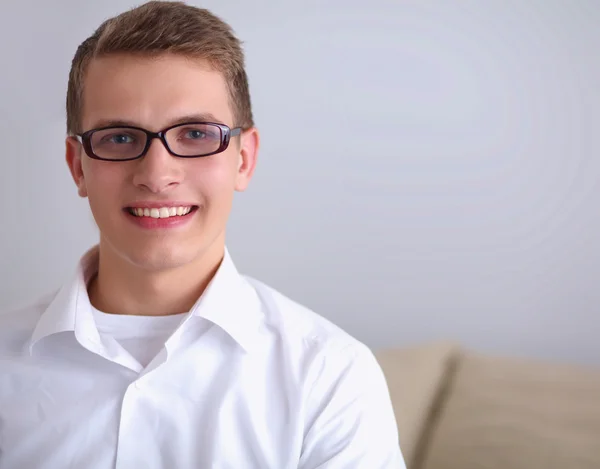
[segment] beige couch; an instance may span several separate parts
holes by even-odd
[[[600,370],[526,360],[487,356],[464,350],[457,345],[441,343],[410,348],[380,351],[377,356],[387,378],[398,424],[401,445],[408,469],[600,469]]]

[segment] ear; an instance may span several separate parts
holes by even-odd
[[[82,164],[81,153],[82,155],[82,148],[80,142],[75,138],[70,136],[66,138],[65,146],[66,144],[66,161],[78,190],[79,197],[87,197],[87,192]]]
[[[240,146],[238,165],[236,177],[235,190],[240,192],[246,190],[253,175],[257,162],[260,139],[258,129],[253,127],[243,132],[240,137],[241,141]]]

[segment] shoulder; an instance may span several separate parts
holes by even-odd
[[[52,293],[41,296],[26,304],[0,312],[0,347],[7,343],[24,342],[29,339],[39,320],[43,313],[47,308],[56,294]]]
[[[327,345],[334,347],[344,348],[354,346],[358,347],[362,345],[357,339],[329,320],[305,306],[297,302],[275,289],[258,280],[245,276],[246,280],[253,286],[261,302],[266,322],[270,327],[289,339],[302,341],[308,346],[317,347]]]
[[[371,349],[330,321],[257,280],[248,279],[255,289],[261,301],[266,323],[279,344],[287,370],[298,370],[302,378],[293,389],[301,389],[304,432],[303,451],[299,467],[320,467],[328,461],[339,467],[404,467],[398,443],[397,427],[385,376]]]
[[[358,366],[368,363],[372,366],[377,366],[372,351],[362,342],[323,316],[260,281],[250,277],[244,277],[253,286],[261,302],[266,326],[276,337],[281,346],[287,350],[290,358],[311,363],[313,367],[326,366],[340,371],[349,366]]]

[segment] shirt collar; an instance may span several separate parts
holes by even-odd
[[[43,338],[64,332],[74,332],[78,341],[83,344],[95,344],[99,346],[100,342],[99,334],[94,322],[90,303],[87,291],[87,284],[96,273],[98,264],[98,247],[93,247],[81,259],[75,272],[71,277],[60,289],[52,301],[41,316],[33,332],[30,343],[30,351],[32,352],[35,345]],[[94,345],[86,348],[93,349]]]
[[[254,288],[248,282],[237,270],[226,248],[224,257],[215,275],[190,312],[192,316],[201,317],[218,326],[230,336],[247,351],[251,350],[256,343],[261,322],[263,318],[260,298]]]
[[[250,351],[255,344],[262,316],[260,300],[255,290],[237,270],[227,249],[225,249],[224,257],[212,280],[190,311],[190,316],[203,318],[219,327],[230,336],[246,351]],[[92,309],[87,290],[87,286],[92,277],[97,273],[98,263],[98,246],[94,246],[82,257],[75,272],[69,281],[63,285],[40,318],[35,328],[30,341],[30,351],[33,352],[34,345],[45,337],[63,332],[74,332],[76,339],[87,348],[93,351],[102,344],[93,317]]]

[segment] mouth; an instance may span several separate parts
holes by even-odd
[[[148,207],[126,207],[124,210],[134,217],[143,218],[164,219],[178,217],[184,217],[189,215],[197,210],[199,206],[193,205],[189,206],[169,206],[146,208]]]

